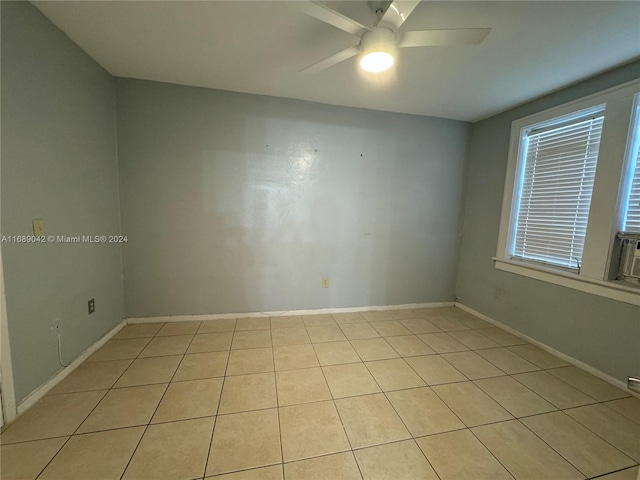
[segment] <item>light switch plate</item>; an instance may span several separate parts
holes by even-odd
[[[32,222],[33,232],[34,236],[43,236],[45,232],[44,221],[41,219],[33,219]]]

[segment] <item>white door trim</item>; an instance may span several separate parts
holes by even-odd
[[[3,423],[6,424],[12,421],[17,415],[17,410],[13,374],[7,315],[6,297],[1,249],[0,252],[0,288],[1,292],[0,313],[0,372],[2,387]]]

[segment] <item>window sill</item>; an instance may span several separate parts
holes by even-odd
[[[625,303],[640,306],[640,289],[634,287],[617,281],[603,281],[581,277],[577,274],[568,271],[558,270],[548,267],[529,264],[515,260],[494,257],[495,265],[496,269],[573,289],[608,298]]]

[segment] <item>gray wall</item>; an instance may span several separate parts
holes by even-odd
[[[1,124],[2,146],[1,182],[1,235],[30,235],[32,218],[43,218],[47,235],[116,234],[120,231],[116,148],[114,79],[27,2],[1,2]],[[123,294],[121,249],[119,245],[84,245],[70,244],[23,245],[3,243],[2,248],[16,395],[18,402],[62,368],[58,362],[57,343],[49,331],[54,317],[60,317],[64,360],[68,362],[117,324],[123,318]],[[95,298],[97,311],[89,317],[86,310],[88,298]]]
[[[451,301],[454,296],[464,164],[466,157],[468,124],[455,121],[322,105],[298,101],[142,81],[117,79],[118,142],[123,230],[130,240],[124,247],[126,315],[136,317],[164,315],[264,311]],[[330,288],[321,288],[321,278],[329,277]]]
[[[474,124],[471,130],[470,150],[467,169],[466,205],[464,219],[463,236],[456,292],[460,302],[482,313],[594,367],[620,380],[626,381],[627,374],[640,374],[640,308],[548,283],[496,270],[492,258],[496,252],[509,143],[511,122],[516,119],[599,91],[640,77],[640,62],[635,62],[496,116]],[[499,299],[495,297],[496,289],[503,290]],[[601,162],[597,168],[606,168],[606,163]]]

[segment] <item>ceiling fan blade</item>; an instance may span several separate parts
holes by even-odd
[[[416,47],[439,46],[474,44],[482,43],[491,30],[491,28],[471,28],[467,29],[447,29],[435,30],[413,31],[405,32],[402,34],[398,44],[399,47]]]
[[[369,28],[346,16],[322,4],[312,1],[299,1],[292,2],[295,8],[299,11],[342,30],[353,35],[360,36],[365,32],[369,30]]]
[[[395,32],[401,26],[419,3],[419,0],[396,0],[391,3],[378,23],[379,26],[386,26],[392,28]]]
[[[339,52],[321,61],[304,68],[305,69],[300,70],[301,73],[315,73],[330,67],[350,58],[358,54],[359,52],[359,47],[353,46]]]

